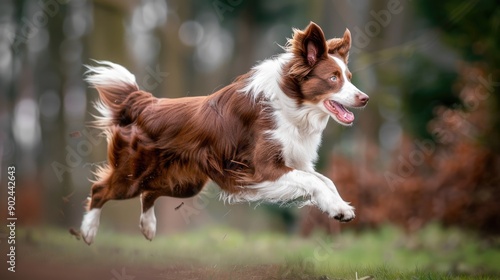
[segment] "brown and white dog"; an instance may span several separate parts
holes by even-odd
[[[315,171],[314,166],[323,131],[330,117],[342,125],[351,126],[355,117],[346,107],[362,108],[367,104],[369,97],[354,86],[347,65],[351,39],[350,31],[346,30],[342,38],[326,39],[320,27],[311,22],[304,30],[295,30],[283,53],[261,63],[226,87],[208,96],[177,98],[156,98],[149,93],[140,90],[133,75],[121,66],[110,62],[97,62],[99,66],[88,66],[87,81],[99,91],[100,100],[96,106],[101,115],[95,123],[106,133],[108,145],[108,164],[97,171],[97,178],[93,183],[87,211],[81,226],[81,233],[86,243],[91,244],[97,232],[101,209],[108,200],[133,198],[140,195],[142,210],[140,221],[141,232],[151,241],[156,231],[156,219],[153,206],[156,199],[161,196],[185,198],[198,194],[210,179],[221,188],[221,198],[229,202],[254,201],[284,202],[301,198],[304,204],[314,204],[330,216],[343,222],[351,221],[355,216],[353,208],[341,198],[333,182]]]

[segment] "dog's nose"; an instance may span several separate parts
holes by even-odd
[[[356,96],[358,100],[362,105],[362,106],[366,105],[369,100],[369,96],[365,94],[360,92],[357,96]]]

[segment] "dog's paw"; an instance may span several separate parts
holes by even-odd
[[[155,236],[156,232],[156,218],[152,209],[150,209],[145,213],[141,214],[140,225],[140,227],[141,231],[147,240],[152,241],[152,240]]]
[[[156,224],[142,222],[142,220],[140,225],[141,231],[147,240],[152,241],[152,240],[155,236],[156,232]]]
[[[100,209],[92,209],[86,213],[83,219],[82,224],[80,230],[81,235],[85,243],[89,244],[90,246],[93,242],[98,230],[99,224],[100,213]]]
[[[354,207],[351,206],[344,202],[344,205],[338,206],[340,207],[335,207],[335,210],[329,213],[331,218],[332,217],[341,222],[348,222],[354,219],[355,218]]]

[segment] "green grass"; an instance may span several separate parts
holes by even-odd
[[[444,229],[434,224],[413,235],[406,235],[397,229],[387,226],[379,230],[360,233],[348,232],[332,236],[317,233],[306,239],[298,237],[266,232],[253,232],[247,233],[229,228],[207,228],[165,236],[158,236],[151,242],[144,239],[141,234],[124,234],[101,228],[94,244],[90,247],[78,241],[64,230],[52,228],[34,231],[18,230],[18,240],[30,240],[23,250],[28,251],[31,259],[47,259],[48,255],[52,263],[66,263],[64,262],[110,265],[123,264],[146,265],[155,267],[192,265],[214,269],[233,270],[243,267],[253,267],[270,266],[274,268],[270,274],[268,279],[354,279],[372,275],[376,279],[496,279],[500,274],[500,243],[498,239],[483,240],[471,234],[453,229]]]

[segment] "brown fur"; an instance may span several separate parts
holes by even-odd
[[[244,86],[247,77],[243,76],[232,84],[209,96],[172,99],[158,99],[143,91],[136,91],[129,93],[119,106],[108,98],[100,98],[112,112],[113,118],[112,124],[106,128],[108,132],[108,165],[98,172],[98,179],[92,187],[91,199],[89,209],[102,207],[105,202],[111,199],[125,199],[135,197],[142,193],[143,211],[148,210],[159,196],[188,197],[196,195],[210,179],[217,183],[224,191],[231,193],[242,191],[238,186],[253,184],[268,180],[274,180],[289,170],[284,164],[280,154],[280,145],[265,138],[261,132],[272,128],[273,124],[265,104],[243,94],[233,94]],[[97,87],[101,97],[109,92],[104,88]]]

